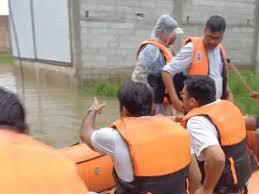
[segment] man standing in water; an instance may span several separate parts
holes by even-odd
[[[167,15],[162,15],[158,19],[151,35],[151,39],[143,41],[140,46],[137,53],[137,63],[135,68],[132,74],[132,80],[139,82],[148,83],[153,88],[154,92],[154,96],[155,110],[156,114],[170,115],[174,114],[172,110],[170,99],[167,92],[165,91],[165,87],[162,80],[161,75],[162,68],[173,58],[170,50],[169,52],[169,47],[174,44],[178,34],[182,34],[183,32],[181,28],[179,28],[177,23],[171,16]]]
[[[229,88],[227,82],[228,74],[228,65],[224,48],[221,43],[223,39],[224,34],[226,27],[226,23],[224,18],[217,15],[215,15],[210,17],[206,24],[203,37],[190,37],[185,40],[185,45],[179,52],[170,62],[170,63],[163,67],[162,76],[165,86],[168,92],[173,105],[176,110],[183,111],[183,103],[179,98],[177,94],[175,85],[173,81],[174,77],[178,79],[178,78],[182,77],[198,75],[207,75],[213,79],[215,83],[216,89],[216,93],[215,95],[216,99],[227,99],[232,100],[232,95]],[[182,80],[174,80],[178,82]],[[183,81],[180,85],[184,85]]]

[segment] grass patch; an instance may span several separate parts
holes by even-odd
[[[244,86],[243,87],[242,83],[236,75],[232,73],[230,73],[229,78],[229,84],[231,88],[234,98],[235,103],[241,110],[244,114],[255,115],[259,115],[259,106],[253,99],[249,97],[248,93]],[[89,85],[83,88],[83,92],[88,96],[112,97],[116,97],[118,88],[119,88],[120,84],[120,82],[112,81],[109,81],[105,82],[98,82],[94,84]],[[241,71],[241,73],[244,78],[248,83],[253,90],[255,91],[259,91],[259,76],[256,75],[250,71]]]
[[[234,100],[236,105],[238,105],[242,112],[246,114],[257,115],[259,115],[259,106],[254,100],[250,98],[248,93],[244,86],[243,86],[241,81],[238,79],[237,75],[235,75],[232,73],[230,73],[229,78],[229,84],[231,89],[234,96]],[[250,71],[241,71],[241,74],[248,83],[251,88],[255,91],[259,91],[259,76],[257,75],[256,75]]]
[[[0,53],[0,65],[12,65],[13,61],[13,57],[12,57],[11,53]]]
[[[95,96],[113,97],[115,97],[117,95],[117,91],[121,83],[113,81],[108,82],[110,81],[106,82],[98,82],[92,85],[87,86],[83,88],[83,90],[86,95]]]

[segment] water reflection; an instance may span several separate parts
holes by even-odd
[[[27,72],[24,76],[24,85],[21,84],[22,81],[17,70],[13,71],[11,67],[9,70],[0,70],[0,86],[4,87],[15,92],[23,99],[27,114],[27,119],[31,130],[31,134],[36,138],[50,145],[57,147],[67,146],[75,143],[79,141],[79,131],[82,120],[87,110],[93,101],[93,97],[86,97],[84,93],[73,84],[67,84],[65,81],[64,84],[48,83],[48,77],[43,77],[38,73]],[[105,101],[107,105],[103,114],[97,117],[97,127],[107,126],[118,117],[118,107],[116,99],[106,98],[100,98],[100,101]]]

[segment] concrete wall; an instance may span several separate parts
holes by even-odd
[[[124,78],[129,75],[134,67],[136,50],[141,41],[148,38],[156,20],[160,15],[168,13],[174,16],[185,31],[186,35],[201,36],[206,21],[212,14],[219,14],[225,17],[228,25],[225,35],[224,43],[228,54],[236,65],[244,67],[250,67],[255,66],[257,53],[256,50],[256,0],[182,0],[162,0],[158,1],[154,0],[147,1],[143,0],[80,0],[80,21],[81,47],[80,56],[81,60],[80,75],[83,80],[117,78]]]
[[[8,16],[0,16],[0,52],[6,52],[10,51],[10,44],[9,33]]]
[[[80,45],[80,16],[79,5],[78,1],[68,0],[69,15],[68,20],[69,18],[69,24],[71,36],[70,42],[71,40],[72,62],[70,63],[60,62],[58,61],[33,59],[29,58],[22,58],[21,63],[24,70],[23,73],[25,74],[24,76],[30,75],[39,74],[45,79],[47,83],[51,84],[60,85],[66,85],[70,84],[77,85],[80,83],[80,76],[78,75],[81,62],[80,54],[81,50]],[[14,61],[15,69],[21,74],[19,67],[20,65],[17,57]],[[34,53],[36,51],[35,39],[34,41]],[[60,22],[63,23],[63,21]]]
[[[180,23],[184,24],[184,28],[188,35],[201,35],[203,27],[210,15],[217,14],[224,16],[227,22],[227,28],[224,39],[224,44],[226,48],[227,52],[229,56],[236,65],[255,65],[255,59],[256,47],[255,43],[256,39],[255,35],[256,33],[256,5],[255,0],[205,0],[183,0],[183,9]]]
[[[125,79],[125,76],[129,76],[135,64],[136,50],[141,41],[148,38],[156,20],[162,13],[171,13],[174,7],[174,2],[171,0],[160,0],[158,4],[156,0],[149,0],[148,2],[143,0],[97,0],[81,0],[80,13],[81,37],[81,57],[82,67],[80,71],[82,79],[106,79],[111,78],[120,79]]]

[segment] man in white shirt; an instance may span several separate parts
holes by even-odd
[[[188,78],[181,93],[185,110],[187,112],[182,121],[182,125],[191,133],[191,147],[200,164],[200,168],[203,176],[203,184],[197,192],[197,194],[212,194],[213,192],[222,194],[231,193],[243,193],[247,181],[251,173],[245,139],[246,135],[245,122],[242,114],[236,106],[230,102],[225,100],[216,99],[215,95],[216,93],[214,81],[213,79],[207,76]]]
[[[176,90],[181,90],[184,84],[182,79],[179,79],[179,77],[186,77],[189,75],[208,75],[214,80],[216,88],[216,93],[215,95],[217,99],[231,99],[231,96],[229,92],[229,88],[227,84],[227,62],[224,48],[221,43],[223,39],[224,34],[226,26],[225,20],[223,17],[215,15],[209,18],[205,28],[203,37],[190,37],[186,40],[185,45],[176,56],[172,59],[170,63],[163,67],[162,76],[165,86],[168,92],[174,108],[180,111],[183,111],[183,105],[181,100],[180,100]],[[173,79],[175,83],[172,81]]]
[[[113,123],[111,127],[107,127],[95,130],[95,116],[102,111],[104,104],[100,104],[95,100],[84,121],[81,130],[81,138],[88,146],[97,152],[110,155],[113,161],[114,171],[113,175],[116,183],[117,194],[139,194],[143,193],[162,194],[187,194],[187,179],[190,161],[190,139],[188,134],[183,127],[162,115],[149,116],[151,112],[153,103],[153,91],[151,87],[144,83],[130,81],[123,84],[118,91],[118,98],[120,105],[120,119]]]

